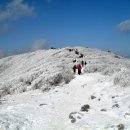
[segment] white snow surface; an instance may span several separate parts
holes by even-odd
[[[66,48],[58,49],[42,50],[30,53],[8,57],[0,60],[0,126],[0,130],[130,130],[130,60],[118,55],[111,52],[106,52],[95,49],[79,47],[75,47],[74,49],[79,49],[77,50],[85,56],[82,58],[78,58],[74,51],[69,52]],[[82,75],[74,74],[72,70],[73,65],[81,62],[82,60],[87,62],[87,65],[82,69]],[[88,111],[82,111],[83,105],[89,105]],[[72,63],[75,58],[77,61],[76,63]]]

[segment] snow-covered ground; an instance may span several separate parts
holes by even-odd
[[[16,56],[8,57],[0,60],[0,90],[1,94],[0,105],[0,130],[130,130],[130,60],[122,57],[110,52],[105,52],[95,49],[86,48],[78,47],[79,52],[84,54],[85,57],[80,58],[73,52],[75,51],[70,52],[65,48],[61,49],[42,51],[44,50],[39,51]],[[88,63],[84,68],[84,73],[81,75],[74,75],[72,69],[73,65],[81,62],[83,60]],[[71,62],[75,59],[78,61],[75,63]]]

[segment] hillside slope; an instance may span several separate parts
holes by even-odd
[[[42,88],[40,89],[45,89],[53,85],[56,85],[64,81],[65,82],[69,82],[69,81],[73,76],[72,70],[71,68],[72,60],[74,57],[74,55],[69,53],[67,50],[63,49],[59,49],[55,50],[46,50],[48,51],[43,50],[35,52],[25,54],[14,56],[9,57],[0,60],[0,85],[1,93],[0,95],[3,96],[7,94],[11,94],[15,93],[24,92],[28,90]],[[68,72],[69,70],[69,76],[65,76]]]

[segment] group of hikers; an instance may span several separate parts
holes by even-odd
[[[75,51],[75,54],[79,55],[78,58],[83,58],[84,55],[82,53],[78,53],[80,52],[76,49],[66,49],[69,50],[71,53],[71,51]]]
[[[83,61],[81,61],[81,64],[75,65],[73,67],[73,72],[76,73],[76,68],[78,71],[79,76],[81,73],[81,69],[82,71],[83,66],[87,64],[85,60],[85,62]]]
[[[76,70],[77,70],[79,75],[82,73],[82,68],[85,67],[83,66],[87,64],[85,60],[84,62],[83,59],[80,64],[74,65],[72,68],[74,73],[76,74]],[[74,51],[75,53],[75,54],[79,55],[78,58],[83,58],[85,56],[81,53],[78,53],[80,52],[76,49],[66,49],[70,51],[68,52],[70,52]],[[75,60],[74,58],[73,63],[76,63],[76,59]]]

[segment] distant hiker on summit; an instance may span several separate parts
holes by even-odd
[[[77,65],[78,72],[79,76],[81,74],[81,70],[82,68],[80,64]]]
[[[79,55],[79,53],[77,49],[75,50],[75,54]]]

